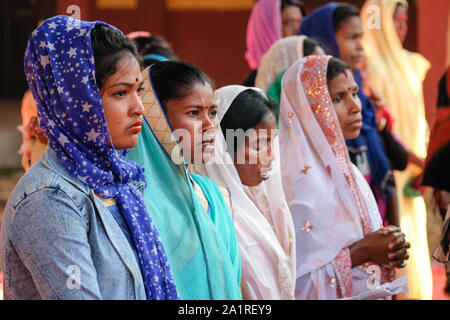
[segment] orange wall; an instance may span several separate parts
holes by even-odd
[[[438,90],[438,83],[444,72],[446,67],[446,59],[447,53],[450,49],[450,43],[447,42],[447,37],[450,9],[450,0],[418,0],[418,15],[418,51],[423,55],[431,62],[432,66],[426,77],[424,84],[424,91],[427,119],[430,123],[435,114]]]
[[[250,70],[244,57],[246,47],[245,45],[247,21],[251,11],[189,11],[174,11],[168,12],[168,21],[170,21],[170,28],[168,28],[167,39],[171,42],[174,49],[182,60],[190,62],[198,66],[203,70],[214,80],[217,88],[230,84],[241,84],[249,74]]]
[[[123,31],[125,34],[133,31],[142,30],[150,31],[156,34],[160,34],[164,35],[165,9],[164,0],[136,0],[137,6],[135,9],[122,8],[118,9],[101,9],[97,7],[97,0],[57,0],[57,6],[56,10],[58,14],[67,14],[66,11],[69,6],[75,4],[81,8],[81,20],[101,20],[113,25]]]
[[[117,27],[125,33],[140,30],[145,30],[165,37],[172,45],[174,50],[181,60],[195,64],[203,70],[211,77],[218,87],[233,83],[242,83],[250,71],[244,58],[245,50],[245,41],[246,27],[251,7],[246,0],[242,3],[225,0],[216,1],[214,10],[192,7],[185,8],[182,1],[170,1],[171,7],[167,8],[164,0],[138,0],[136,9],[99,9],[94,0],[57,0],[57,14],[66,14],[67,7],[74,3],[80,7],[82,20],[101,20],[109,23]],[[208,7],[208,3],[197,0],[198,4]]]

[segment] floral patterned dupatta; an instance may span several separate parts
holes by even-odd
[[[286,71],[282,81],[282,89],[280,123],[280,144],[283,185],[296,228],[297,262],[297,278],[329,263],[333,263],[338,284],[338,297],[350,297],[352,293],[352,272],[349,246],[374,231],[382,227],[380,214],[370,189],[359,171],[351,164],[343,135],[328,92],[326,75],[329,56],[308,56],[297,62]],[[392,279],[392,275],[382,268],[382,280]]]

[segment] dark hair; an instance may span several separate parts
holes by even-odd
[[[141,58],[137,50],[135,43],[117,30],[101,24],[97,24],[91,31],[91,44],[95,61],[95,72],[96,82],[100,90],[103,86],[105,79],[116,72],[118,63],[126,54],[130,54],[135,57],[137,61],[141,64]]]
[[[360,12],[358,8],[353,5],[346,3],[341,3],[335,10],[333,14],[333,27],[336,32],[341,26],[343,22],[352,17],[360,17]]]
[[[316,49],[317,48],[322,48],[322,49],[325,53],[326,51],[322,45],[316,40],[308,37],[308,38],[305,39],[303,43],[303,56],[305,57],[313,54],[313,53]]]
[[[299,8],[301,10],[302,16],[306,16],[306,12],[303,5],[301,1],[297,0],[281,0],[281,12],[288,6],[295,6]]]
[[[278,117],[278,110],[275,102],[271,98],[267,98],[263,96],[258,92],[252,89],[247,89],[239,94],[233,101],[221,121],[220,126],[226,140],[226,130],[231,129],[235,131],[241,129],[245,132],[249,129],[253,128],[259,124],[264,118],[271,114],[276,117]],[[239,147],[239,143],[243,141],[235,136],[233,141],[226,141],[234,145],[228,145],[227,150],[235,150],[233,146]]]
[[[175,99],[182,99],[191,93],[195,84],[200,83],[205,84],[209,84],[214,91],[214,85],[211,79],[201,70],[197,67],[189,63],[176,61],[165,61],[163,62],[158,62],[152,65],[150,74],[154,89],[164,109],[165,109],[165,103],[170,100]]]
[[[351,69],[348,64],[347,64],[343,61],[339,59],[332,57],[330,59],[328,63],[327,70],[327,83],[328,83],[334,78],[344,71],[345,70],[350,70],[351,72]]]
[[[447,72],[443,75],[439,82],[438,87],[438,95],[437,108],[444,107],[450,107],[450,93],[448,90],[448,84],[450,83],[450,79],[447,78],[450,76],[450,67]]]
[[[406,8],[403,3],[399,2],[396,4],[396,6],[395,10],[399,9],[400,8],[405,8],[406,10]]]
[[[155,63],[159,60],[148,58],[144,58],[145,55],[152,54],[156,54],[164,57],[170,60],[178,61],[179,59],[171,48],[170,44],[163,38],[157,35],[153,35],[148,37],[138,37],[134,40],[136,43],[140,53],[143,58],[145,67]]]

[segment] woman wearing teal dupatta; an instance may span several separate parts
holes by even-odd
[[[171,268],[172,273],[181,299],[190,300],[221,300],[242,299],[240,289],[241,263],[238,242],[233,225],[232,217],[219,187],[208,178],[188,174],[181,150],[181,146],[177,143],[170,123],[162,105],[164,100],[157,96],[151,75],[153,66],[143,71],[144,89],[141,95],[145,109],[145,120],[137,146],[127,155],[127,159],[136,161],[144,167],[147,186],[145,193],[145,201],[150,215],[160,234]],[[179,62],[163,62],[163,64],[179,64],[188,65]],[[204,196],[205,205],[199,197],[199,193]],[[199,188],[194,189],[194,180]]]

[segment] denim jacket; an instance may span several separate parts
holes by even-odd
[[[144,284],[135,250],[130,244],[121,228],[109,211],[89,187],[65,169],[58,159],[54,151],[49,147],[38,162],[22,177],[10,195],[5,209],[1,232],[0,257],[4,273],[4,299],[118,299],[122,300],[135,299],[146,299]],[[130,183],[143,194],[144,184]]]

